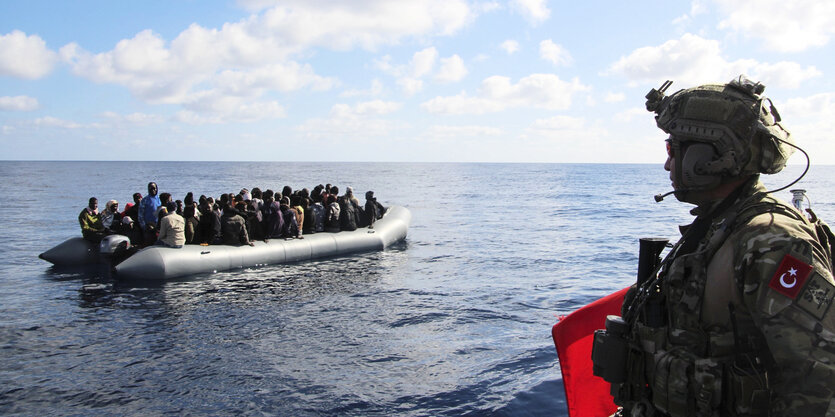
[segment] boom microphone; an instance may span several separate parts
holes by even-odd
[[[674,190],[663,194],[658,194],[654,196],[654,198],[656,202],[660,202],[666,197],[676,192],[676,190]]]

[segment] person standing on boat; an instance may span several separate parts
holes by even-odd
[[[657,126],[668,134],[666,169],[670,174],[676,199],[696,206],[694,223],[682,228],[683,236],[649,278],[629,289],[622,308],[622,319],[610,315],[605,336],[595,336],[595,352],[622,352],[624,361],[612,360],[619,355],[601,354],[594,359],[595,374],[607,375],[620,415],[645,416],[835,416],[835,296],[830,243],[819,234],[830,231],[824,224],[810,221],[793,207],[771,195],[760,182],[759,175],[780,172],[794,149],[798,150],[772,102],[761,95],[765,87],[742,76],[725,85],[704,85],[663,96],[669,82],[647,94],[647,109],[656,113]]]
[[[148,194],[140,201],[138,213],[140,227],[144,234],[144,240],[146,245],[153,244],[156,240],[157,211],[161,205],[160,199],[157,195],[158,191],[157,184],[151,181],[148,185]]]
[[[182,248],[186,241],[185,234],[185,221],[183,217],[176,212],[177,207],[175,202],[169,202],[165,208],[160,208],[160,222],[159,235],[157,244],[171,248]]]
[[[133,203],[126,203],[125,209],[122,213],[122,217],[128,216],[134,221],[132,222],[138,223],[139,219],[138,211],[140,202],[141,202],[142,196],[139,192],[132,194]]]
[[[93,243],[98,244],[106,234],[106,230],[102,223],[102,218],[97,208],[97,197],[91,197],[88,201],[88,206],[83,209],[79,214],[78,219],[82,232],[83,238]]]

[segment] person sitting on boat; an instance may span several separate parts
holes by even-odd
[[[78,216],[78,220],[81,227],[83,238],[94,243],[99,243],[106,234],[106,231],[102,223],[101,216],[97,208],[97,197],[91,197],[88,201],[88,206],[83,209]]]
[[[133,203],[126,203],[125,210],[121,213],[123,218],[128,215],[133,221],[133,222],[138,224],[139,218],[138,212],[140,203],[142,198],[141,194],[137,192],[132,195]]]
[[[182,214],[185,221],[185,230],[186,242],[187,244],[198,243],[198,228],[200,220],[200,212],[197,208],[197,205],[193,198],[193,193],[189,191],[184,200],[184,206]]]
[[[281,197],[287,197],[289,198],[293,193],[292,187],[288,186],[290,185],[285,185],[282,190],[281,195]],[[276,200],[280,202],[281,198],[277,197],[276,195]]]
[[[264,229],[265,239],[276,238],[280,238],[284,223],[280,208],[280,204],[275,200],[273,190],[268,189],[263,193],[264,201],[262,208],[262,219],[264,223]]]
[[[118,210],[119,203],[115,200],[109,200],[106,205],[104,210],[101,214],[101,219],[103,227],[107,230],[113,233],[120,233],[121,227],[121,214]]]
[[[304,214],[303,218],[302,231],[303,234],[311,234],[315,233],[314,227],[314,223],[313,212],[311,206],[311,202],[310,198],[305,196],[300,196],[300,205],[302,209]]]
[[[357,229],[359,222],[359,205],[356,199],[353,195],[351,187],[347,187],[345,195],[339,198],[340,214],[340,222],[341,230],[348,231],[352,231]]]
[[[144,240],[146,244],[150,244],[156,241],[156,233],[157,211],[161,204],[159,196],[157,196],[158,190],[157,184],[151,181],[148,185],[148,194],[140,201],[139,205],[138,214],[140,227],[144,234]]]
[[[294,208],[290,207],[290,198],[285,196],[281,198],[280,209],[284,224],[281,233],[281,237],[286,238],[302,238],[297,218],[298,213]]]
[[[156,244],[172,248],[182,248],[185,243],[185,221],[183,217],[176,213],[176,204],[170,201],[165,208],[160,208],[160,218],[159,238]]]
[[[368,191],[365,196],[366,198],[364,209],[361,214],[362,220],[362,227],[368,226],[366,227],[373,228],[374,221],[381,219],[386,209],[378,202],[374,196],[374,191]]]
[[[137,223],[129,216],[123,216],[121,219],[120,231],[119,234],[123,235],[128,237],[132,246],[137,246],[141,245],[143,237],[143,233],[139,228]]]
[[[263,216],[261,210],[263,206],[263,194],[259,187],[254,187],[251,191],[251,198],[247,203],[247,210],[253,212],[250,218],[250,238],[253,240],[263,240],[264,236]]]
[[[301,197],[298,191],[290,196],[290,206],[296,213],[296,218],[298,229],[298,236],[301,236],[303,233],[304,217],[304,209],[301,205]]]
[[[222,239],[222,244],[235,246],[246,245],[254,246],[254,244],[250,241],[246,229],[245,219],[240,215],[234,206],[234,200],[224,209],[221,219]]]
[[[319,195],[313,199],[313,203],[309,207],[311,213],[310,215],[312,218],[312,231],[316,233],[320,232],[324,232],[325,228],[325,208],[321,202],[321,195]]]
[[[335,194],[329,194],[327,199],[325,219],[325,231],[332,233],[336,233],[341,231],[340,220],[340,212],[341,210]]]

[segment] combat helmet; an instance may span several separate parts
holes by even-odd
[[[772,174],[782,170],[795,148],[791,135],[780,123],[781,119],[771,100],[761,95],[766,87],[741,75],[726,84],[709,84],[678,91],[666,98],[663,93],[673,82],[667,81],[658,89],[651,90],[647,95],[646,110],[656,113],[655,119],[658,127],[670,135],[670,140],[676,147],[682,143],[710,145],[701,147],[708,150],[696,161],[690,161],[693,176],[713,180],[697,182],[691,189],[710,187],[723,180],[759,173]],[[679,161],[678,167],[687,164]]]

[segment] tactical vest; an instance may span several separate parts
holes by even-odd
[[[768,375],[772,360],[763,337],[750,316],[729,306],[730,325],[705,328],[701,316],[709,262],[735,228],[764,213],[777,213],[800,219],[801,215],[785,206],[771,203],[755,203],[729,212],[738,214],[713,221],[704,237],[692,252],[679,255],[680,243],[674,249],[662,265],[657,282],[644,290],[644,297],[636,299],[634,289],[623,306],[637,303],[638,317],[631,328],[625,383],[613,385],[612,393],[617,403],[635,415],[652,416],[655,412],[672,416],[758,416],[768,414],[770,393]]]

